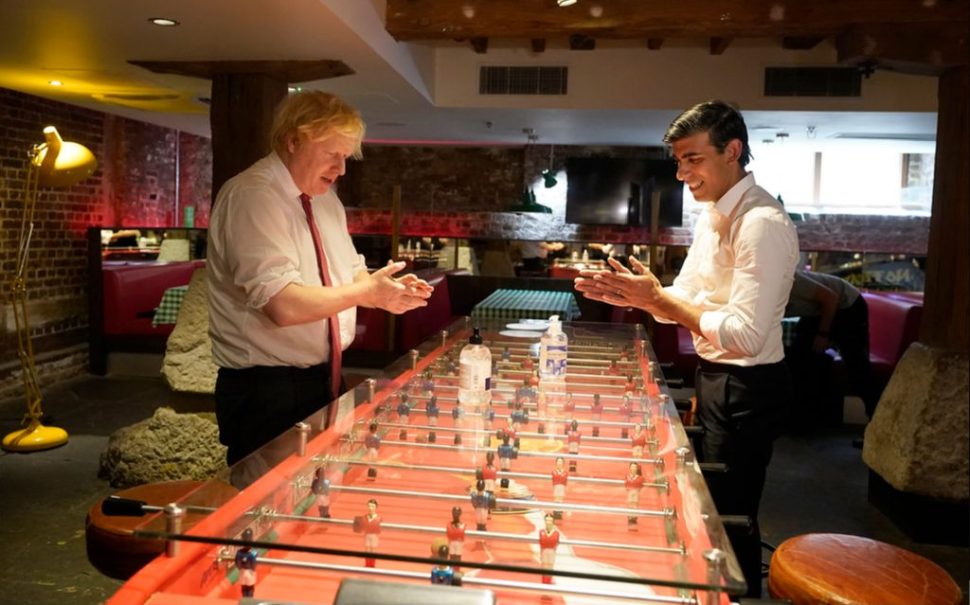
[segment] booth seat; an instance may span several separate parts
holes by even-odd
[[[887,383],[896,365],[910,344],[918,338],[922,311],[922,297],[915,293],[885,292],[868,292],[863,292],[869,310],[869,333],[870,359],[874,378],[882,387]]]
[[[427,306],[418,308],[401,315],[393,316],[394,334],[393,346],[389,346],[388,330],[390,313],[380,309],[358,308],[356,337],[349,351],[366,352],[390,352],[401,354],[417,346],[429,337],[450,325],[458,316],[453,313],[447,276],[469,274],[465,269],[446,270],[434,270],[419,271],[415,273],[434,287],[434,292],[428,302]]]
[[[105,262],[103,266],[103,334],[110,337],[151,336],[166,336],[174,329],[174,325],[152,326],[152,318],[165,290],[173,287],[187,285],[195,269],[206,265],[204,260],[158,263]]]

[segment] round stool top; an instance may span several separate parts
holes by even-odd
[[[837,534],[805,534],[785,541],[777,549],[771,559],[768,587],[772,597],[790,599],[794,605],[824,604],[843,605],[960,605],[963,596],[956,583],[941,567],[919,555],[892,545],[862,537]]]

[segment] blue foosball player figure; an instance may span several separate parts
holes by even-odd
[[[470,493],[471,503],[475,512],[476,520],[476,529],[479,531],[487,531],[487,522],[489,510],[495,506],[495,497],[493,493],[485,490],[483,480],[476,480],[476,489]]]
[[[452,410],[452,415],[454,428],[458,429],[462,428],[463,424],[464,411],[457,402],[456,405]],[[461,433],[456,431],[453,440],[454,445],[460,445],[462,442]]]
[[[429,395],[433,394],[435,390],[435,382],[433,378],[433,374],[431,370],[427,369],[423,375],[423,380],[422,387],[425,393]]]
[[[435,551],[433,544],[433,551],[432,556],[443,561],[435,566],[431,571],[430,576],[431,584],[438,585],[461,586],[461,574],[451,567],[447,562],[449,558],[449,548],[447,544],[440,544]]]
[[[516,408],[511,411],[510,418],[513,428],[517,429],[524,425],[527,425],[529,421],[529,417],[528,410],[522,408],[520,404],[516,404]]]
[[[427,402],[425,410],[426,412],[428,424],[432,426],[437,426],[438,419],[440,411],[436,396],[432,395]]]
[[[510,442],[510,435],[505,431],[500,431],[501,433],[502,444],[498,446],[497,451],[500,463],[500,469],[507,472],[510,468],[511,460],[516,459],[518,453],[514,446]]]
[[[330,480],[325,477],[325,470],[323,466],[316,469],[315,476],[311,485],[311,491],[315,496],[315,501],[321,518],[330,518]]]
[[[239,573],[239,582],[243,597],[253,597],[256,580],[256,568],[257,558],[256,554],[249,545],[240,547],[236,552],[235,557],[235,566]],[[248,528],[242,532],[241,539],[250,543],[253,539],[253,530]]]

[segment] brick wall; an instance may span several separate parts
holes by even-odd
[[[181,196],[198,204],[202,226],[207,223],[211,177],[211,149],[208,140],[144,123],[117,117],[0,88],[0,272],[2,299],[0,322],[0,399],[20,395],[22,388],[9,286],[15,264],[23,206],[27,151],[35,144],[43,142],[42,128],[54,124],[64,139],[86,145],[100,162],[95,175],[68,189],[41,188],[35,212],[33,234],[26,276],[34,352],[42,386],[83,372],[87,362],[87,328],[88,279],[85,236],[88,225],[166,226],[174,224],[175,178],[175,141],[180,141]]]

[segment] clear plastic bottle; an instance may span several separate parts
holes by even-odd
[[[548,403],[557,406],[562,405],[566,392],[566,377],[568,350],[568,337],[562,330],[558,315],[554,315],[550,318],[549,329],[541,336],[539,356],[539,365],[540,387]]]
[[[461,351],[459,359],[459,379],[458,400],[459,404],[474,406],[485,406],[491,399],[491,374],[492,366],[490,350],[484,345],[478,328],[475,328],[468,344]]]

